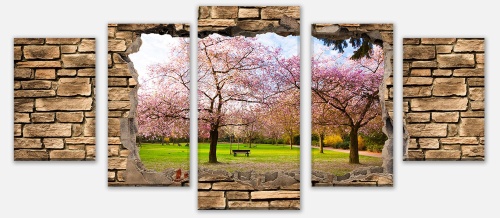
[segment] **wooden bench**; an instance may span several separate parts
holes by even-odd
[[[250,152],[250,150],[232,150],[234,156],[236,156],[237,153],[241,153],[246,154],[247,158],[249,156]]]

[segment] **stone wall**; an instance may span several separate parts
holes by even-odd
[[[14,160],[38,160],[42,161],[57,160],[95,160],[95,152],[95,39],[85,38],[15,38],[14,43]]]
[[[198,208],[203,210],[216,209],[272,209],[277,210],[284,209],[288,210],[293,209],[300,209],[300,172],[271,172],[263,174],[254,173],[253,171],[245,172],[237,172],[231,173],[223,171],[213,171],[205,169],[199,170],[198,187]]]
[[[384,145],[382,153],[383,164],[382,167],[363,167],[341,176],[337,176],[324,172],[312,171],[312,186],[392,186],[393,182],[393,94],[392,96],[393,88],[393,24],[312,24],[312,35],[316,37],[333,39],[338,40],[345,40],[353,37],[358,38],[365,34],[373,40],[380,40],[383,42],[384,60],[384,79],[379,88],[379,98],[381,103],[382,115],[382,119],[384,123],[383,131],[388,137]]]
[[[403,105],[405,129],[409,136],[405,150],[405,160],[484,160],[484,39],[450,38],[405,38],[403,49]]]
[[[108,139],[108,185],[113,186],[187,186],[189,179],[189,172],[171,169],[163,172],[156,172],[145,168],[140,159],[136,142],[137,125],[136,116],[138,80],[138,75],[128,55],[139,51],[142,42],[140,38],[142,33],[168,34],[172,36],[189,37],[189,25],[185,24],[108,24],[108,31]]]
[[[269,172],[265,174],[258,174],[251,172],[212,172],[206,169],[199,169],[198,188],[198,209],[300,209],[300,184],[299,179],[295,179],[299,174],[299,172]],[[299,35],[300,31],[300,7],[296,6],[264,6],[260,7],[240,6],[199,6],[198,29],[198,36],[202,38],[214,33],[216,33],[227,36],[245,36],[252,37],[258,34],[272,32],[282,36],[293,35]],[[293,183],[287,185],[269,185],[283,180]],[[275,175],[280,179],[269,181],[269,175]],[[241,174],[249,174],[246,179],[242,179]],[[263,184],[266,180],[266,174],[269,183]]]

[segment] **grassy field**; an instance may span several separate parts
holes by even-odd
[[[170,145],[153,144],[147,143],[143,143],[140,148],[139,154],[142,162],[147,169],[154,170],[160,172],[164,170],[169,168],[178,169],[189,170],[189,147],[184,146]]]
[[[349,153],[343,153],[325,149],[323,154],[319,153],[319,148],[312,148],[312,170],[322,171],[330,173],[337,175],[343,175],[359,167],[372,166],[382,166],[382,158],[365,156],[359,156],[360,164],[349,164]]]
[[[221,163],[211,164],[208,163],[209,147],[209,143],[199,143],[198,148],[198,163],[200,167],[212,169],[219,169],[226,170],[231,172],[236,170],[241,171],[248,171],[253,170],[259,172],[267,172],[273,170],[282,170],[286,171],[299,170],[300,162],[300,147],[294,147],[291,150],[289,145],[253,144],[251,150],[249,157],[247,157],[243,154],[238,154],[235,158],[230,152],[230,147],[229,143],[218,143],[217,150],[217,160]],[[247,145],[240,144],[239,149],[249,149]],[[238,145],[233,143],[232,149],[238,149]]]

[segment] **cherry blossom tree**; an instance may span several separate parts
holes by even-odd
[[[139,76],[139,83],[137,112],[138,128],[139,135],[146,138],[155,137],[166,137],[183,138],[189,136],[189,85],[190,81],[189,68],[189,39],[185,38],[175,38],[176,42],[174,46],[167,46],[169,59],[162,63],[155,64],[148,67],[148,71]]]
[[[384,72],[383,51],[380,47],[374,46],[369,55],[358,59],[347,59],[339,54],[333,56],[325,55],[325,50],[318,49],[315,53],[312,62],[312,85],[313,99],[317,99],[317,104],[324,104],[337,111],[338,116],[332,117],[331,121],[334,125],[348,127],[350,139],[350,152],[349,163],[359,163],[358,144],[358,132],[370,126],[375,118],[380,116],[381,110],[378,93],[379,93],[379,87],[382,81]]]

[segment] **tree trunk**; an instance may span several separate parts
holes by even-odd
[[[218,129],[216,128],[212,129],[211,129],[209,133],[210,135],[210,142],[209,159],[209,163],[217,163],[217,155],[216,155],[218,136]]]
[[[350,136],[350,148],[349,163],[354,164],[359,164],[359,160],[358,143],[358,128],[354,127],[351,127]]]
[[[319,134],[319,145],[320,149],[319,153],[324,153],[323,149],[324,145],[323,141],[324,137],[324,134],[320,133],[322,134]]]
[[[290,136],[290,141],[289,139],[290,144],[290,148],[292,151],[293,140],[293,136]]]

